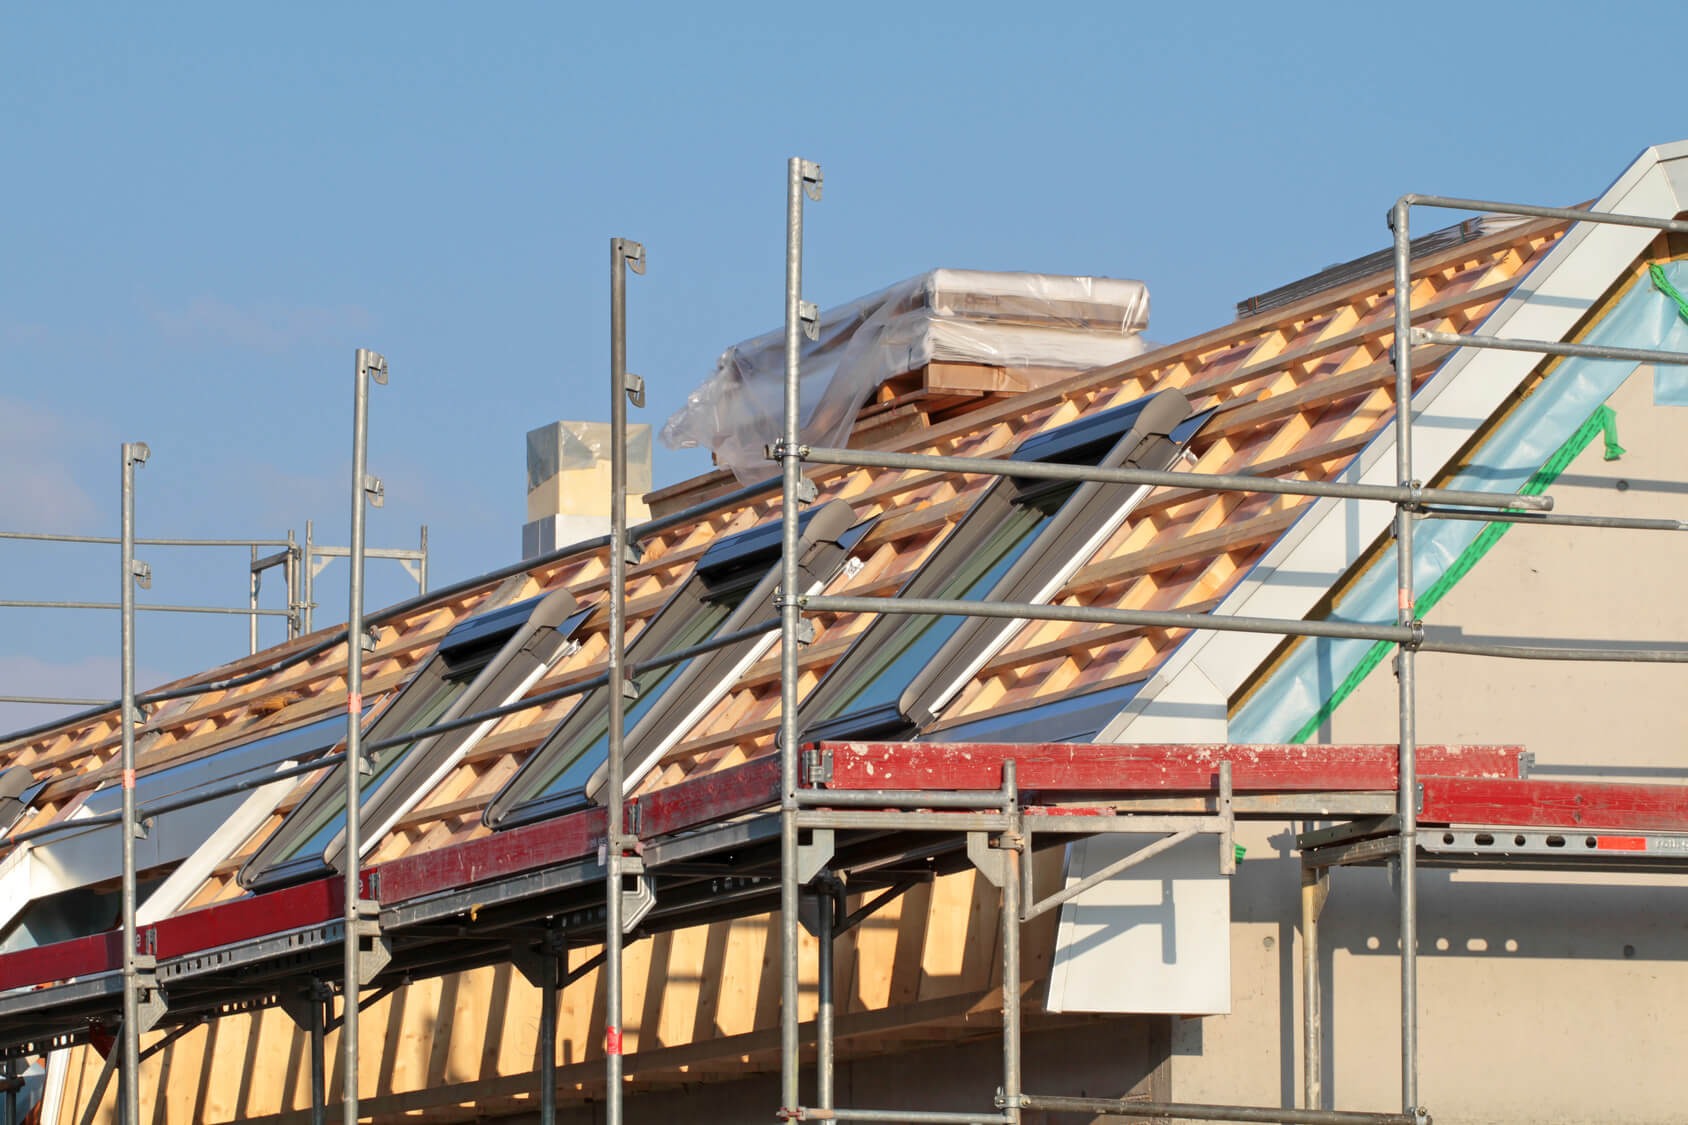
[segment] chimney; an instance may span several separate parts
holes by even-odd
[[[527,488],[526,522],[522,532],[522,558],[529,559],[606,533],[610,530],[611,428],[608,422],[562,421],[536,428],[526,434]],[[628,425],[627,518],[630,525],[649,518],[649,510],[641,498],[652,489],[652,430],[648,424]]]

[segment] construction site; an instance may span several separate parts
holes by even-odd
[[[428,528],[411,548],[372,549],[365,524],[384,493],[367,445],[405,371],[374,339],[351,358],[349,524],[270,540],[148,540],[145,434],[114,448],[122,510],[119,551],[122,696],[0,737],[0,1064],[4,1125],[130,1125],[859,1121],[983,1125],[1170,1120],[1356,1125],[1682,1121],[1688,1097],[1676,1018],[1688,993],[1688,768],[1681,757],[1688,615],[1665,597],[1688,565],[1688,141],[1648,148],[1593,201],[1565,206],[1409,194],[1378,202],[1378,239],[1350,261],[1238,303],[1235,320],[1175,344],[1148,344],[1148,286],[1104,277],[936,269],[834,308],[805,299],[804,221],[824,198],[821,166],[793,157],[785,173],[783,326],[735,345],[666,425],[633,425],[647,388],[628,368],[646,247],[609,239],[610,363],[600,409],[528,432],[524,557],[478,577],[430,588]],[[169,608],[249,617],[246,655],[165,684],[136,683],[135,613]],[[246,607],[148,606],[144,548],[176,544],[241,548],[252,586]],[[653,480],[651,446],[707,448],[717,468],[676,484]],[[401,564],[419,591],[397,605],[365,605],[365,563]],[[260,608],[266,573],[285,588],[285,609]],[[281,618],[286,642],[260,645],[263,614]]]

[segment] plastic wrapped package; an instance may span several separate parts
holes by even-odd
[[[998,370],[987,390],[1012,391],[1029,388],[1028,372],[1079,371],[1128,359],[1146,349],[1139,335],[1148,323],[1149,299],[1145,283],[1120,279],[937,269],[822,313],[817,340],[802,339],[800,419],[803,441],[820,446],[845,446],[860,410],[880,384],[933,363],[969,364]],[[773,475],[778,467],[765,459],[763,447],[779,439],[783,410],[784,328],[729,347],[718,360],[715,372],[662,427],[660,438],[669,449],[704,447],[746,483]]]

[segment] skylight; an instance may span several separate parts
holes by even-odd
[[[693,572],[628,648],[629,664],[644,662],[699,644],[708,638],[766,624],[769,631],[681,662],[647,670],[633,677],[639,695],[625,710],[626,783],[630,788],[729,691],[746,669],[770,649],[777,639],[772,601],[779,577],[780,524],[771,523],[717,542],[704,554]],[[486,821],[497,828],[525,823],[601,799],[609,747],[607,686],[585,697],[524,764],[486,811]],[[836,574],[869,525],[856,523],[852,507],[844,501],[833,501],[801,515],[799,577],[805,590],[816,591]]]
[[[1131,485],[1002,479],[993,484],[899,593],[907,597],[1038,603],[1052,598],[1071,575],[1127,517],[1148,489]],[[1023,622],[952,615],[883,615],[866,628],[805,703],[802,721],[806,734],[827,738],[908,737],[924,727]],[[1176,391],[1164,391],[1028,438],[1014,453],[1016,459],[1116,467],[1169,468],[1206,416],[1192,416],[1187,400]]]

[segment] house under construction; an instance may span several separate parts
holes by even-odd
[[[1239,303],[1235,322],[1167,347],[1144,345],[1148,292],[1138,282],[939,270],[830,311],[802,300],[802,224],[820,169],[790,163],[785,329],[732,348],[662,437],[709,446],[720,469],[644,492],[650,433],[626,424],[643,386],[626,372],[627,271],[643,272],[642,247],[613,240],[610,424],[530,434],[524,560],[381,610],[361,606],[366,426],[379,424],[386,360],[357,353],[350,619],[177,683],[136,691],[128,629],[124,699],[0,741],[0,1041],[9,1125],[428,1120],[982,1122],[1181,1119],[1373,1125],[1536,1121],[1673,1122],[1688,1096],[1673,1019],[1688,993],[1688,790],[1680,712],[1688,617],[1668,596],[1688,560],[1680,455],[1688,435],[1688,141],[1647,150],[1594,202],[1573,210],[1405,195],[1390,211],[1394,248]],[[125,446],[123,551],[132,550],[145,447]],[[1482,214],[1450,228],[1425,219],[1446,208]]]

